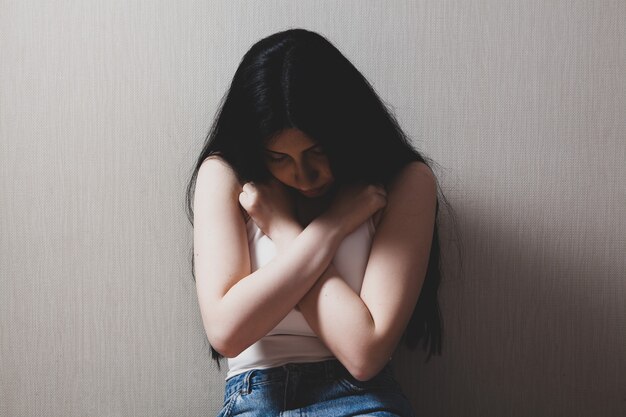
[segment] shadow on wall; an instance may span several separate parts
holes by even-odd
[[[440,291],[444,329],[443,354],[424,363],[426,355],[422,350],[410,351],[401,346],[394,356],[393,363],[396,375],[419,415],[438,416],[626,416],[626,308],[623,261],[618,252],[623,245],[607,243],[605,253],[587,238],[573,239],[567,235],[583,227],[560,225],[521,224],[522,212],[506,219],[489,218],[492,209],[467,211],[459,204],[455,206],[464,248],[464,277],[459,274],[454,261],[444,267],[444,276]],[[442,249],[447,257],[456,250],[442,240]],[[601,259],[616,259],[614,264],[602,264]]]

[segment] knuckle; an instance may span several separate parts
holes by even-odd
[[[248,193],[253,193],[257,191],[258,190],[255,184],[251,183],[246,183],[245,185],[244,183],[243,189]]]

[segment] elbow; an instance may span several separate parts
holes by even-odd
[[[242,352],[251,346],[255,341],[246,330],[242,328],[238,322],[234,320],[225,319],[214,311],[210,317],[203,318],[203,322],[207,339],[213,349],[226,358],[232,358],[236,357]]]
[[[207,332],[207,337],[211,346],[218,352],[223,356],[227,358],[233,358],[239,355],[245,348],[237,341],[235,337],[224,333],[213,332],[210,336]]]
[[[357,380],[363,382],[370,380],[380,373],[390,359],[387,355],[372,354],[370,355],[354,355],[357,359],[352,361],[346,365],[344,365],[350,374]]]
[[[213,343],[212,341],[211,345],[215,350],[223,356],[227,358],[233,358],[237,356],[241,353],[242,349],[237,349],[235,346],[227,344],[223,344]]]
[[[355,379],[359,381],[364,382],[368,381],[375,377],[382,369],[385,366],[377,367],[367,364],[362,364],[364,365],[356,368],[348,369],[350,373]]]
[[[347,369],[350,373],[355,379],[359,381],[364,382],[368,381],[373,378],[374,375],[372,373],[369,369],[363,368],[355,369],[357,368]]]

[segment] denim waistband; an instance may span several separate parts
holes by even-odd
[[[255,369],[240,373],[226,380],[226,384],[225,397],[228,397],[238,390],[245,393],[250,393],[251,387],[257,384],[267,383],[279,380],[283,380],[290,376],[297,374],[308,379],[314,379],[329,380],[345,376],[348,372],[338,359],[331,359],[325,361],[317,362],[295,363],[288,363],[277,367],[261,369]]]

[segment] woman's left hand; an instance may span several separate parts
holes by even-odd
[[[281,232],[287,228],[299,227],[295,207],[295,200],[287,187],[275,178],[273,178],[263,183],[255,183],[251,182],[245,183],[239,197],[240,204],[245,209],[262,232],[274,240]]]

